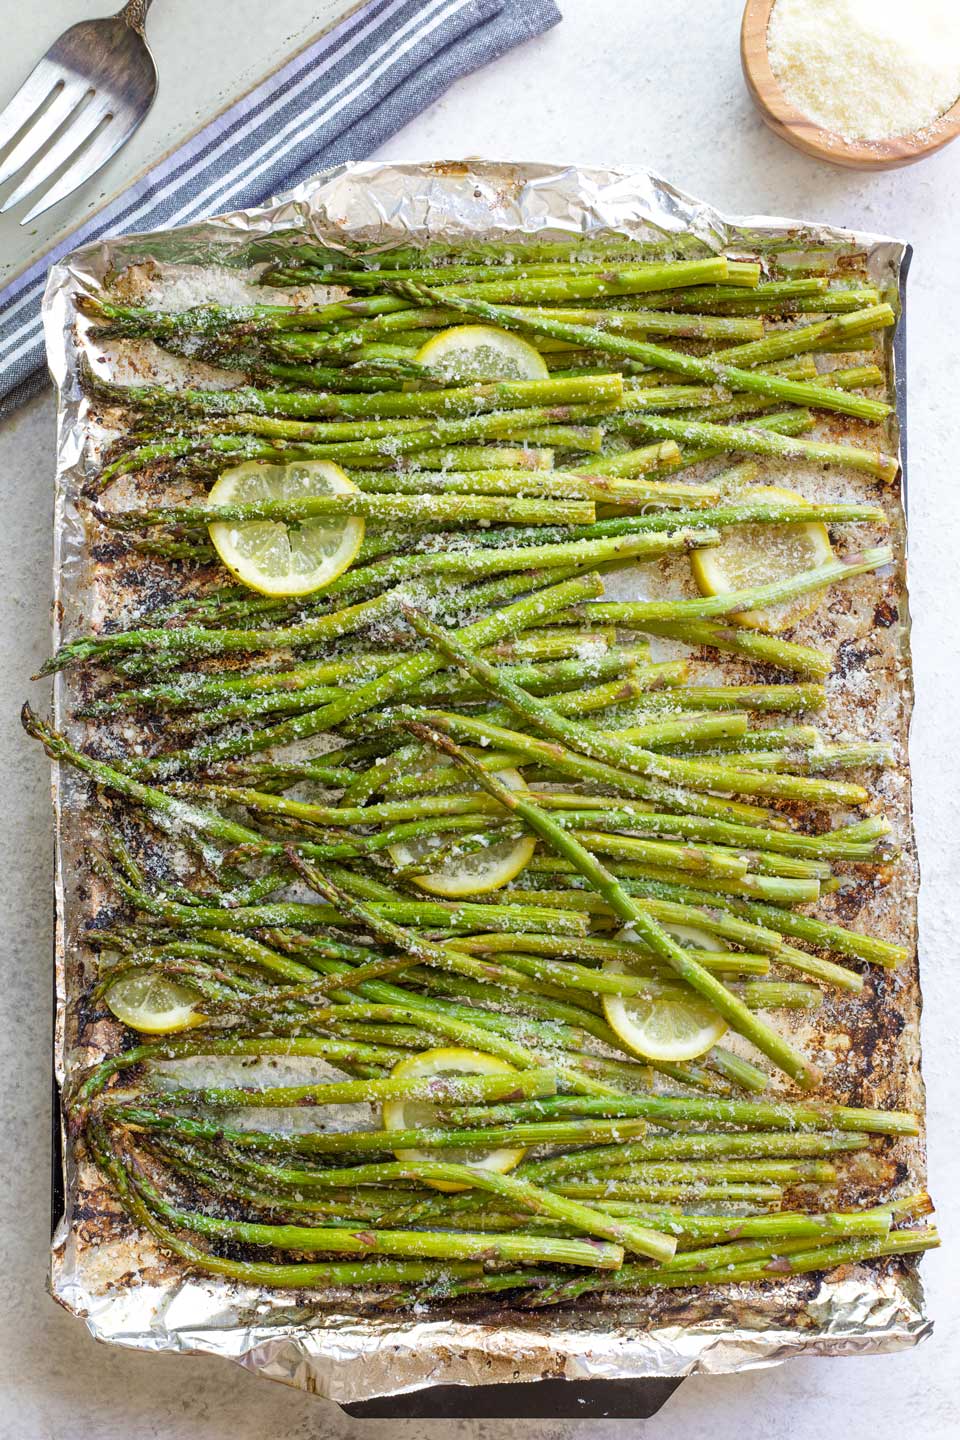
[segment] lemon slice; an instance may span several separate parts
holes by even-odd
[[[415,354],[415,360],[442,380],[460,382],[508,379],[542,379],[550,377],[544,358],[530,343],[507,331],[487,325],[462,325],[445,330],[428,340]]]
[[[694,991],[678,980],[677,986],[667,994],[646,1000],[640,997],[602,996],[602,1004],[607,1022],[621,1040],[634,1052],[645,1059],[675,1063],[694,1059],[708,1051],[725,1033],[727,1026],[723,1018]],[[694,927],[676,925],[663,927],[687,948],[718,950],[722,948],[715,937]],[[604,963],[604,969],[612,973],[630,973],[620,961],[611,960]],[[628,926],[617,935],[618,940],[632,941],[636,938]]]
[[[280,597],[310,594],[330,583],[353,563],[364,538],[364,520],[358,517],[308,519],[300,522],[252,521],[237,524],[216,523],[209,526],[209,536],[222,562],[239,581],[262,594]],[[357,490],[341,468],[329,462],[313,460],[277,465],[250,461],[223,472],[208,494],[209,505],[220,505],[301,499]]]
[[[163,1034],[190,1028],[203,1023],[205,1018],[195,1008],[198,997],[195,992],[164,977],[146,970],[131,972],[118,978],[110,987],[105,996],[106,1003],[117,1020],[145,1034]]]
[[[528,865],[534,854],[536,842],[532,836],[519,839],[496,841],[451,857],[430,872],[410,877],[413,883],[430,894],[451,898],[487,893],[507,885]],[[388,853],[398,869],[414,864],[435,850],[450,843],[450,832],[440,832],[389,846]],[[506,769],[495,773],[503,784],[514,791],[526,789],[522,776],[516,769]],[[457,838],[470,843],[478,837],[461,833]]]
[[[494,1056],[467,1048],[445,1047],[426,1051],[399,1062],[392,1071],[393,1076],[414,1079],[455,1075],[496,1075],[512,1073],[515,1067]],[[405,1163],[420,1161],[446,1161],[450,1163],[467,1164],[504,1174],[517,1166],[525,1155],[524,1149],[500,1149],[492,1151],[442,1148],[395,1151],[397,1159]],[[384,1130],[426,1129],[435,1125],[437,1108],[425,1101],[395,1100],[384,1103],[382,1115]],[[434,1189],[451,1192],[470,1188],[452,1182],[426,1181]]]
[[[793,524],[748,524],[726,528],[719,546],[691,552],[692,574],[702,594],[713,595],[769,583],[795,573],[820,566],[835,559],[826,527],[818,521]],[[731,617],[740,624],[755,629],[776,632],[787,628],[818,607],[819,592],[794,601],[737,614]],[[775,486],[752,487],[747,494],[748,499],[767,499],[803,508],[808,502],[796,492]]]

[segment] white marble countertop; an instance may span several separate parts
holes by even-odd
[[[921,898],[931,1189],[938,1199],[945,1246],[923,1262],[935,1337],[914,1351],[879,1358],[795,1361],[783,1367],[735,1376],[688,1380],[644,1432],[664,1440],[735,1440],[760,1435],[809,1440],[842,1433],[844,1440],[947,1440],[960,1433],[960,1373],[954,1348],[960,1329],[960,1145],[960,1066],[957,1061],[956,898],[960,873],[960,753],[955,742],[960,686],[956,537],[960,532],[960,411],[952,390],[960,375],[960,273],[955,220],[960,207],[960,143],[915,168],[869,176],[822,166],[786,148],[760,125],[740,80],[737,37],[741,0],[560,0],[565,23],[546,36],[466,81],[384,147],[381,157],[410,160],[482,156],[648,165],[684,188],[732,211],[799,215],[906,237],[916,248],[910,287],[911,592],[918,704],[912,740],[915,804],[924,880]],[[0,427],[0,470],[4,494],[2,663],[8,693],[0,725],[0,796],[8,827],[7,860],[0,875],[6,944],[0,1111],[5,1162],[0,1171],[0,1273],[5,1284],[0,1316],[1,1440],[210,1440],[388,1433],[385,1422],[355,1423],[324,1402],[259,1381],[217,1361],[131,1354],[100,1348],[44,1294],[48,1224],[50,837],[47,763],[20,731],[17,712],[30,675],[47,651],[54,406],[48,393]],[[545,1440],[572,1440],[584,1423],[527,1422],[522,1430]],[[463,1421],[454,1440],[489,1440],[512,1433],[503,1423]],[[419,1422],[390,1425],[391,1440],[415,1440]],[[636,1422],[607,1422],[601,1434],[636,1434]]]

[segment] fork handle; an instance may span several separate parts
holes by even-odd
[[[121,19],[131,28],[141,34],[144,34],[147,13],[153,0],[129,0],[117,17]]]

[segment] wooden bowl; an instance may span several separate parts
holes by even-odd
[[[741,29],[741,62],[747,86],[764,121],[778,136],[805,153],[840,166],[864,170],[890,169],[914,163],[948,144],[960,134],[960,99],[920,135],[908,135],[873,141],[850,142],[818,125],[795,108],[783,93],[770,65],[767,42],[767,29],[775,0],[746,0]]]

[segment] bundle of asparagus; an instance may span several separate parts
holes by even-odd
[[[927,1195],[899,1194],[888,1146],[919,1131],[911,1113],[826,1103],[816,1060],[769,1011],[808,1013],[864,989],[864,967],[895,968],[905,950],[809,910],[861,869],[883,884],[897,852],[865,778],[894,759],[887,743],[830,743],[810,720],[825,709],[832,656],[779,634],[829,590],[891,563],[886,544],[834,553],[825,527],[885,526],[882,504],[814,501],[756,484],[764,456],[828,465],[876,486],[896,480],[897,460],[876,445],[809,437],[816,411],[876,426],[889,414],[875,342],[895,313],[859,276],[780,275],[776,259],[652,259],[618,241],[338,254],[305,242],[270,263],[264,283],[294,287],[291,303],[167,312],[90,299],[99,333],[223,366],[219,387],[119,386],[87,372],[91,399],[117,418],[117,442],[89,486],[88,513],[112,552],[178,577],[180,596],[146,607],[138,624],[69,640],[45,669],[84,668],[77,717],[97,724],[84,748],[24,709],[25,727],[98,790],[102,806],[90,862],[108,897],[87,937],[100,958],[88,1003],[153,1038],[122,1046],[69,1087],[69,1123],[130,1216],[191,1267],[268,1286],[361,1286],[396,1304],[510,1291],[518,1304],[564,1303],[586,1293],[768,1281],[935,1246]],[[680,559],[692,551],[700,596],[604,602],[604,573]],[[375,1129],[329,1128],[302,1111],[373,1106]],[[741,664],[738,683],[713,684],[676,643]],[[706,478],[701,462],[734,455],[739,463]]]

